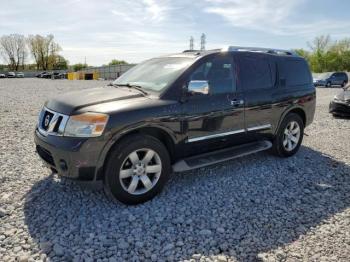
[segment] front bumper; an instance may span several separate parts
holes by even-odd
[[[98,169],[96,170],[101,152],[105,143],[97,138],[79,138],[56,136],[48,135],[46,136],[42,135],[36,128],[34,138],[36,146],[36,150],[38,154],[47,166],[60,175],[71,178],[82,180],[94,180],[97,176]]]
[[[336,115],[350,117],[350,104],[348,104],[344,102],[339,102],[331,101],[329,107],[329,112],[333,114],[334,115]]]

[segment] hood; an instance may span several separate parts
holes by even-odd
[[[347,102],[350,102],[350,90],[345,90],[341,92],[335,96],[336,99]]]
[[[70,115],[75,111],[79,110],[95,105],[117,101],[122,100],[129,100],[131,103],[133,100],[137,100],[144,97],[144,95],[135,90],[131,89],[110,87],[104,88],[96,88],[88,89],[66,93],[58,96],[46,102],[45,106],[52,110],[63,114]]]

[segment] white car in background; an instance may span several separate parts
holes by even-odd
[[[24,73],[22,72],[17,72],[16,77],[19,78],[24,78]]]
[[[15,78],[16,76],[17,75],[13,72],[8,72],[7,74],[7,78]]]
[[[0,73],[0,78],[6,78],[6,75],[2,73]]]

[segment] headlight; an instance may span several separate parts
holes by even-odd
[[[88,112],[82,114],[70,116],[64,131],[64,136],[83,137],[95,137],[100,136],[103,132],[108,121],[109,116],[105,114]]]

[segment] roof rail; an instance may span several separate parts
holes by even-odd
[[[183,53],[187,53],[196,52],[200,52],[200,50],[184,50]]]
[[[271,48],[253,47],[234,46],[230,46],[226,49],[226,48],[222,50],[224,51],[243,51],[258,52],[271,53],[269,54],[285,55],[298,56],[296,52],[292,50],[287,50]]]

